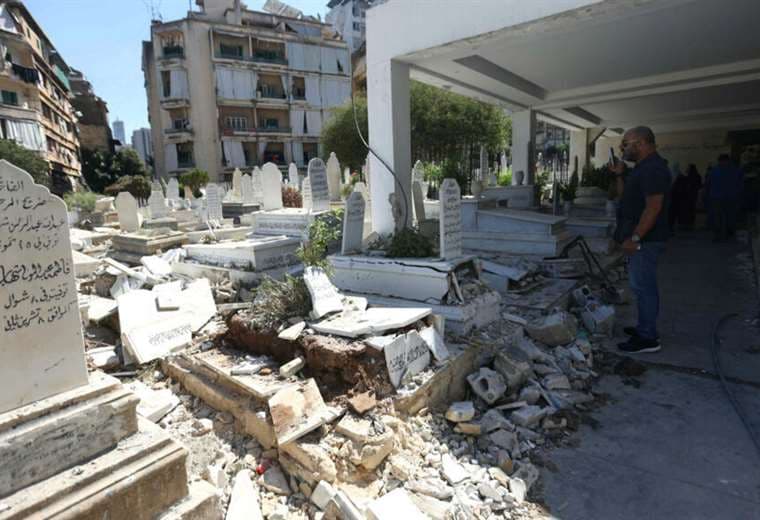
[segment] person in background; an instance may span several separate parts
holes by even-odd
[[[636,327],[625,327],[624,332],[630,336],[629,341],[617,345],[620,350],[632,353],[657,352],[661,348],[657,331],[657,320],[659,312],[659,297],[657,281],[657,265],[659,257],[664,251],[666,242],[670,235],[668,224],[668,211],[671,183],[670,172],[664,159],[657,153],[654,133],[647,127],[637,127],[626,131],[620,146],[623,160],[636,163],[632,171],[623,179],[624,165],[622,161],[616,161],[608,167],[616,177],[617,193],[621,194],[617,225],[614,237],[628,257],[629,284],[637,299],[638,323]]]
[[[692,163],[688,165],[686,177],[688,184],[688,191],[684,219],[680,224],[686,228],[686,229],[693,230],[695,226],[696,216],[697,202],[702,185],[702,179],[697,169],[696,165]]]
[[[707,213],[707,217],[705,229],[712,230],[714,226],[714,210],[710,203],[708,192],[709,193],[711,175],[713,168],[713,163],[708,163],[705,173],[702,196],[704,207]]]
[[[708,189],[706,194],[713,212],[713,222],[714,242],[722,241],[733,235],[736,229],[736,222],[742,198],[743,180],[743,172],[732,162],[727,154],[721,154],[718,159],[718,164],[711,172]]]
[[[680,169],[676,164],[673,170],[675,177],[671,190],[671,198],[669,210],[669,227],[672,233],[676,228],[676,221],[680,229],[684,227],[687,217],[690,191],[689,182],[686,175]]]

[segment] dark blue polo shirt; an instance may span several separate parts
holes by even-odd
[[[664,242],[670,237],[670,231],[668,221],[668,216],[671,182],[671,174],[664,159],[658,153],[654,153],[638,163],[629,173],[626,179],[618,213],[618,220],[615,238],[619,243],[631,237],[638,223],[645,208],[647,196],[659,194],[664,194],[663,210],[658,215],[655,226],[641,239],[646,242]]]

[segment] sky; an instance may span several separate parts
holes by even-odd
[[[95,93],[107,102],[109,111],[109,121],[124,120],[127,139],[131,138],[132,130],[148,126],[147,103],[141,66],[141,42],[150,38],[150,4],[157,6],[165,22],[185,17],[190,4],[195,8],[195,0],[24,0],[27,7],[64,59],[70,66],[83,72],[93,85]],[[289,0],[288,4],[301,10],[306,14],[325,16],[327,0]],[[243,0],[249,9],[259,10],[266,0]]]

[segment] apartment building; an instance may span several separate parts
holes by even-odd
[[[134,130],[131,137],[131,147],[135,150],[142,161],[148,168],[152,167],[153,159],[153,151],[150,128],[141,128],[140,129]]]
[[[185,19],[168,22],[153,22],[150,41],[143,44],[143,69],[145,76],[156,174],[163,177],[174,176],[194,166],[208,171],[211,179],[222,181],[230,177],[235,168],[246,168],[272,161],[284,168],[292,161],[304,169],[310,159],[320,155],[319,140],[323,124],[333,109],[347,102],[351,92],[350,56],[348,47],[329,26],[311,18],[294,18],[243,9],[238,0],[195,0],[201,11],[190,11]]]
[[[109,124],[107,103],[94,92],[92,85],[80,71],[72,69],[68,75],[73,96],[72,103],[78,117],[78,133],[81,149],[108,153],[114,151],[113,138]]]
[[[0,132],[0,138],[13,140],[25,147],[38,153],[49,162],[53,192],[61,193],[77,186],[81,173],[77,116],[71,100],[72,96],[68,75],[71,70],[21,1],[0,1]]]
[[[326,6],[330,9],[325,18],[326,22],[332,26],[342,37],[347,42],[352,54],[361,48],[366,39],[366,11],[377,0],[330,0]]]

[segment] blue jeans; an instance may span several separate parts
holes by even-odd
[[[637,331],[640,337],[647,339],[654,339],[658,338],[657,329],[657,319],[659,312],[659,298],[657,282],[657,262],[659,257],[665,249],[665,242],[643,242],[640,249],[628,259],[628,264],[630,286],[637,299],[638,319]]]

